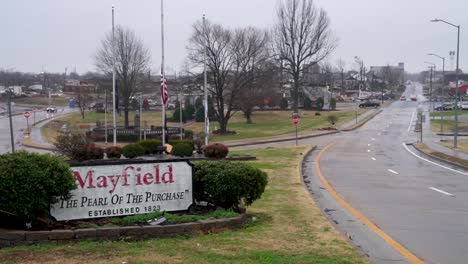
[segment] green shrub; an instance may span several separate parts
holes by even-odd
[[[191,150],[193,151],[195,147],[194,146],[195,144],[193,140],[187,139],[182,140],[178,139],[180,140],[171,140],[170,139],[169,144],[174,145],[178,145],[176,144],[182,143],[187,145],[190,146]]]
[[[72,154],[72,158],[71,159],[76,161],[95,160],[103,159],[104,151],[104,150],[97,146],[93,144],[88,144],[74,150]]]
[[[144,155],[145,154],[145,150],[140,144],[134,143],[133,144],[129,144],[123,147],[122,151],[123,155],[127,158],[133,158]]]
[[[315,104],[317,111],[322,111],[324,105],[324,101],[323,97],[318,97],[315,103]]]
[[[117,159],[121,158],[122,152],[122,148],[117,146],[114,146],[106,148],[105,152],[107,153],[107,157],[111,159]]]
[[[58,158],[47,154],[28,153],[24,151],[0,155],[0,215],[6,212],[16,215],[19,219],[28,221],[33,220],[39,217],[47,218],[50,207],[50,205],[55,203],[60,199],[66,199],[70,198],[70,191],[76,188],[75,180],[70,169],[69,165]]]
[[[194,187],[194,198],[198,201],[204,201],[226,209],[231,209],[237,212],[241,211],[246,206],[250,205],[256,200],[260,198],[264,191],[267,184],[267,177],[266,173],[247,164],[237,162],[219,161],[203,161],[195,164]]]
[[[194,106],[195,106],[195,109],[203,108],[204,107],[203,104],[203,99],[201,96],[196,98]]]
[[[304,109],[310,110],[311,108],[312,110],[312,102],[308,96],[307,95],[304,99]]]
[[[221,159],[226,157],[227,156],[229,152],[228,147],[220,143],[215,143],[213,144],[207,145],[204,149],[204,155],[209,158]]]
[[[193,104],[191,103],[189,98],[188,97],[185,101],[184,107],[184,111],[185,115],[188,120],[192,120],[194,117],[195,112],[196,110]]]
[[[203,106],[201,107],[196,110],[195,117],[195,121],[198,122],[203,122],[205,121],[204,108]]]
[[[144,154],[148,155],[153,154],[158,154],[160,151],[161,146],[162,148],[162,144],[161,140],[151,139],[147,139],[149,140],[144,140],[137,143],[144,148]]]
[[[180,122],[180,107],[177,107],[174,111],[172,117],[172,121],[175,122]],[[186,122],[187,117],[185,111],[182,110],[182,122]]]
[[[330,101],[330,107],[332,110],[336,110],[336,104],[337,102],[335,98],[331,98]]]
[[[287,109],[288,107],[288,102],[287,98],[284,98],[284,96],[281,100],[280,104],[280,108],[283,110]]]
[[[171,152],[172,155],[180,157],[188,157],[192,156],[193,152],[193,148],[189,145],[185,143],[178,143],[174,145]]]

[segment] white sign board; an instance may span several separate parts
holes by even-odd
[[[58,221],[67,220],[118,216],[150,213],[156,211],[169,211],[186,210],[193,203],[192,178],[192,166],[186,161],[177,161],[160,163],[152,161],[152,162],[122,164],[114,165],[80,166],[72,167],[74,177],[78,188],[72,191],[72,197],[68,200],[61,200],[51,207],[51,215]]]

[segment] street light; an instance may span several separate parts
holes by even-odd
[[[433,86],[432,88],[433,80],[433,72],[435,71],[436,65],[434,63],[425,61],[424,63],[432,65],[429,67],[431,71],[430,72],[430,104],[429,102],[430,107],[429,112],[431,112],[432,107],[433,109],[432,100],[433,102],[432,95],[432,90]]]
[[[459,93],[458,89],[459,75],[459,50],[460,30],[460,25],[456,25],[441,19],[434,19],[430,21],[432,22],[442,22],[453,27],[457,28],[457,54],[456,65],[456,88],[455,105],[454,110],[455,108],[455,122],[454,141],[454,148],[457,148],[458,142],[457,143],[458,131],[458,99]]]

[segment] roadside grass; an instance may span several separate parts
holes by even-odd
[[[228,126],[228,130],[235,131],[236,135],[227,135],[223,136],[215,135],[211,135],[211,141],[216,142],[230,140],[235,140],[276,136],[295,132],[295,128],[292,121],[291,115],[291,111],[259,111],[253,113],[253,124],[247,124],[241,112],[237,112],[230,120]],[[338,119],[336,126],[339,126],[354,119],[355,115],[355,110],[344,110],[342,111],[322,111],[320,116],[315,116],[315,111],[301,111],[300,121],[298,125],[298,131],[314,130],[322,127],[326,127],[330,126],[327,117],[334,114]],[[97,121],[104,121],[104,114],[91,111],[85,113],[85,117],[83,120],[79,113],[74,113],[58,119],[58,122],[62,122],[68,124],[70,130],[78,132],[83,130],[80,125],[88,125],[95,126]],[[160,112],[144,112],[142,116],[142,121],[147,121],[147,125],[161,126],[162,120]],[[184,128],[196,132],[203,132],[203,123],[191,122],[184,125]],[[124,124],[123,114],[117,117],[117,125],[120,126]],[[219,124],[216,122],[211,122],[211,131],[219,129]],[[130,125],[133,125],[134,117],[134,112],[130,112],[129,117]],[[112,115],[108,113],[107,121],[110,127],[112,120]],[[52,136],[49,128],[45,128],[40,130]],[[358,115],[365,113],[368,109],[358,109]],[[174,126],[178,127],[179,123],[168,122],[168,126]],[[171,118],[172,112],[168,112],[167,117]],[[52,137],[49,142],[54,141]]]
[[[464,153],[468,154],[468,140],[463,140],[465,139],[460,140],[460,138],[457,142],[457,147],[455,150],[453,147],[454,145],[453,140],[445,140],[440,142],[440,144],[448,148]],[[468,161],[467,164],[468,166]]]
[[[443,123],[443,131],[446,132],[452,133],[454,131],[455,123],[453,120],[431,120],[431,128],[434,132],[438,133],[441,132],[440,125],[442,121]],[[458,128],[460,132],[468,132],[468,122],[458,122]]]
[[[15,103],[20,104],[36,105],[47,106],[49,105],[49,98],[47,97],[24,97],[20,98],[15,98],[14,101]],[[50,103],[50,105],[63,106],[68,106],[69,100],[69,98],[65,97],[60,97],[58,98],[51,98]]]
[[[440,117],[441,116],[445,116],[443,117],[449,116],[453,116],[455,115],[455,111],[451,110],[449,111],[434,111],[430,113],[430,116]],[[458,114],[461,115],[468,115],[468,111],[466,110],[458,110]]]
[[[415,146],[421,151],[429,155],[432,155],[441,159],[455,163],[464,166],[468,167],[468,160],[463,159],[459,158],[440,152],[437,151],[431,148],[423,143],[416,143]],[[453,141],[451,147],[447,145],[449,148],[453,149]],[[466,141],[465,143],[465,148],[466,146]],[[449,140],[447,143],[450,142]]]
[[[370,263],[355,248],[349,245],[346,241],[332,226],[321,212],[301,183],[299,169],[301,156],[309,149],[302,147],[278,149],[263,149],[243,151],[233,151],[234,154],[249,154],[257,156],[257,161],[247,162],[256,166],[275,165],[276,169],[265,169],[269,176],[267,188],[261,199],[248,208],[248,213],[255,216],[257,220],[238,230],[217,234],[204,235],[188,238],[156,239],[138,242],[117,241],[113,242],[99,242],[85,241],[71,244],[53,245],[25,246],[0,250],[0,259],[8,263],[127,263],[131,264],[142,263],[321,263],[325,264],[346,263]]]

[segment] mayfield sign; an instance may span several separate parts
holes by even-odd
[[[51,207],[51,215],[58,221],[67,220],[118,216],[150,213],[156,211],[169,211],[186,210],[193,202],[192,178],[193,168],[189,162],[181,161],[165,162],[161,163],[153,161],[149,162],[112,165],[84,166],[71,167],[76,181],[77,189],[72,191],[72,197],[68,200],[61,200]]]

